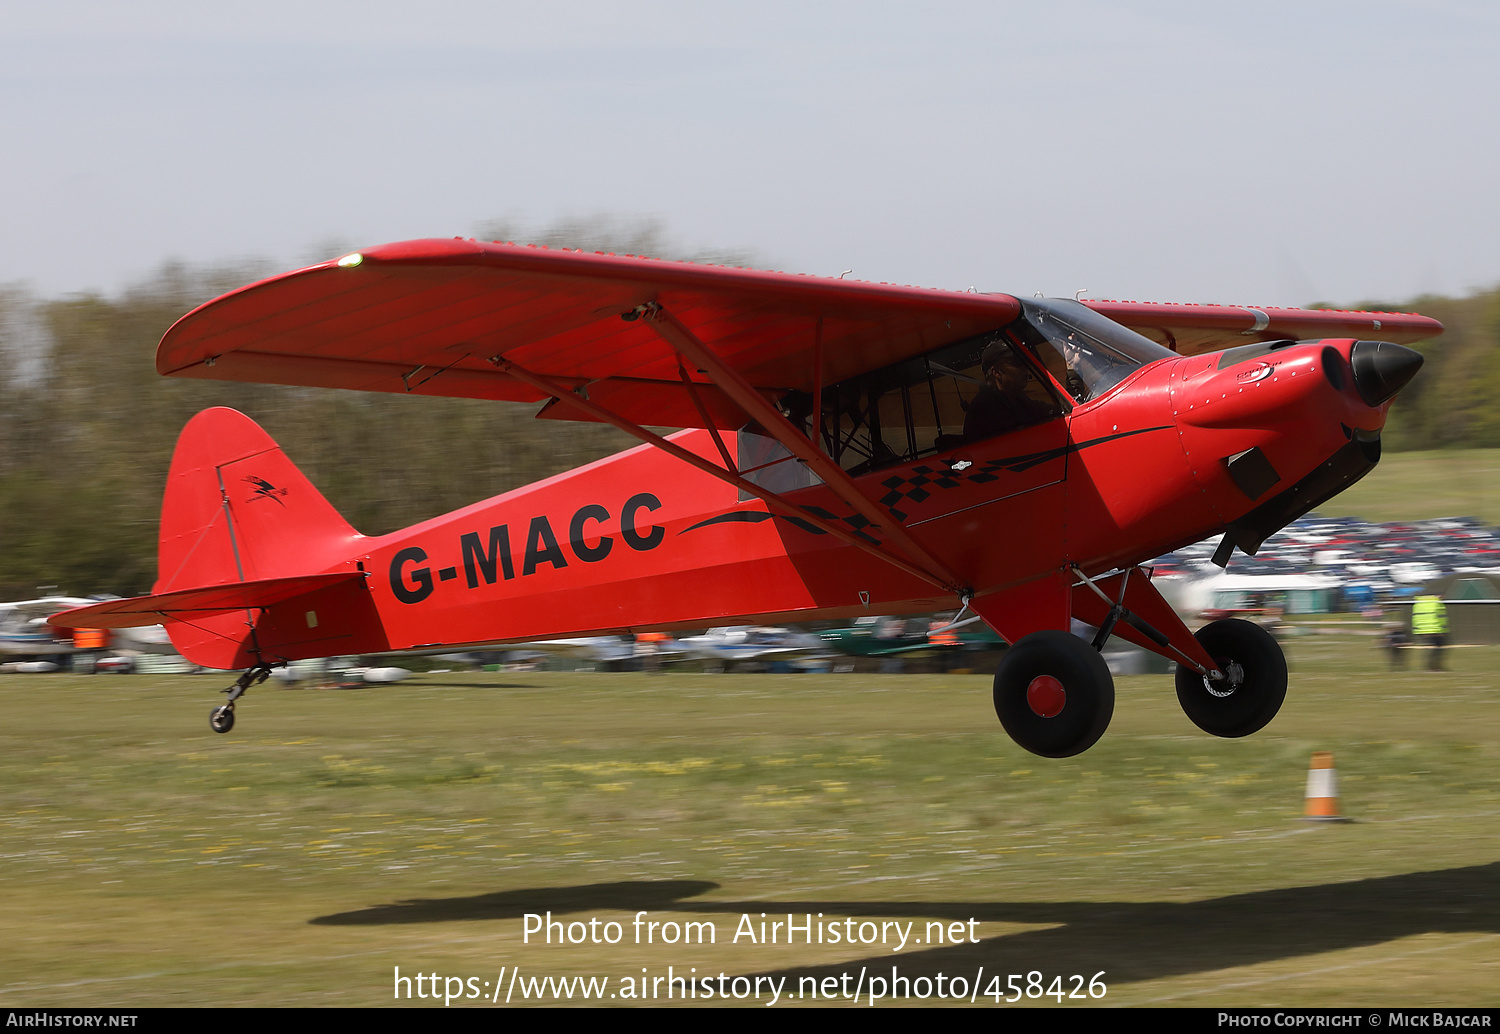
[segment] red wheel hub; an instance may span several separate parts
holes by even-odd
[[[1035,714],[1043,718],[1052,718],[1062,712],[1066,702],[1066,692],[1061,682],[1055,677],[1048,675],[1040,675],[1033,679],[1029,685],[1026,694],[1027,703]]]

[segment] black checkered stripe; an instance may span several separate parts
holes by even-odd
[[[1072,443],[1051,449],[977,463],[962,470],[925,465],[914,467],[909,476],[895,475],[880,483],[889,490],[879,501],[899,520],[905,521],[910,515],[897,507],[904,501],[920,504],[932,496],[934,489],[953,489],[965,484],[983,484],[999,480],[1002,472],[1019,473],[1087,447],[1149,431],[1168,429],[1164,426],[1117,433],[1079,443]]]
[[[919,504],[931,497],[933,489],[953,489],[966,483],[979,484],[997,481],[1001,471],[1019,472],[1064,455],[1071,450],[1069,445],[1022,456],[984,462],[961,470],[951,468],[937,468],[923,465],[913,468],[910,476],[895,475],[881,483],[889,490],[879,501],[900,521],[905,521],[909,514],[897,507],[904,500]]]

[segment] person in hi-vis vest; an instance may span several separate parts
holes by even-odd
[[[1446,607],[1436,594],[1418,596],[1414,606],[1412,620],[1412,631],[1417,645],[1431,648],[1428,667],[1432,670],[1443,670],[1442,656],[1446,642],[1447,628]]]

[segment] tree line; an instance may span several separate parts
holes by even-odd
[[[1417,312],[1440,320],[1446,329],[1439,337],[1413,345],[1427,360],[1415,380],[1402,391],[1393,404],[1383,442],[1385,448],[1394,451],[1500,447],[1500,343],[1500,287],[1456,298],[1428,294],[1400,304],[1372,301],[1360,302],[1346,308]]]

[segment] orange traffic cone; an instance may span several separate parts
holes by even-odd
[[[1328,752],[1316,752],[1312,755],[1306,784],[1305,801],[1305,818],[1312,821],[1337,822],[1348,821],[1340,815],[1337,782],[1337,777],[1332,754]]]

